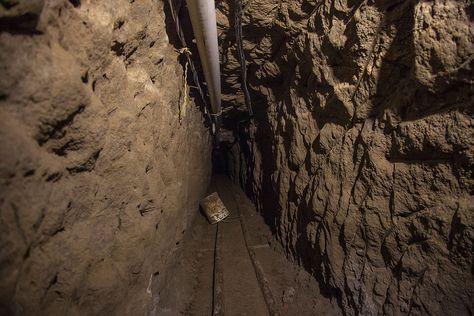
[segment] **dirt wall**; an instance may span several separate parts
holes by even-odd
[[[197,212],[199,199],[205,192],[210,176],[210,138],[200,113],[192,101],[186,104],[184,100],[183,66],[178,63],[178,53],[170,44],[165,29],[165,18],[162,1],[17,1],[0,1],[0,149],[0,210],[0,314],[37,315],[142,315],[159,302],[160,283],[191,217]]]
[[[473,249],[474,245],[473,172],[474,168],[473,117],[473,54],[474,50],[473,5],[468,1],[359,1],[260,0],[244,2],[243,30],[249,81],[255,116],[252,125],[241,121],[234,128],[241,139],[230,148],[229,166],[234,178],[244,187],[277,235],[288,254],[314,274],[329,295],[337,298],[346,313],[367,315],[390,314],[471,315],[474,310]],[[246,117],[238,75],[233,27],[233,1],[219,2],[219,21],[224,69],[224,99],[228,107],[237,106],[225,113]]]

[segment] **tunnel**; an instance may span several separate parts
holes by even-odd
[[[465,0],[0,0],[0,315],[290,315],[474,315],[474,4]]]

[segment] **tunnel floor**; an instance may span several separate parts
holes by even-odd
[[[212,180],[209,193],[217,191],[230,213],[227,219],[215,225],[210,225],[202,214],[197,215],[191,228],[187,231],[178,251],[177,263],[171,272],[173,276],[167,285],[166,290],[159,294],[159,301],[156,307],[156,315],[319,315],[341,315],[335,301],[321,295],[318,283],[311,275],[294,263],[289,261],[279,248],[269,228],[245,194],[225,176],[217,175]]]

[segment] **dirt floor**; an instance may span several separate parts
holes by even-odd
[[[340,315],[341,311],[335,301],[323,296],[315,279],[298,265],[288,260],[278,248],[269,228],[244,193],[224,176],[214,176],[209,192],[217,191],[230,213],[227,219],[216,225],[210,225],[202,214],[197,215],[192,226],[185,234],[177,260],[172,272],[174,277],[161,292],[154,311],[155,315],[212,315],[213,305],[215,314],[240,315]]]

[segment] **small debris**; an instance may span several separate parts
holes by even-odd
[[[293,302],[296,294],[296,290],[292,287],[291,286],[287,288],[283,291],[282,300],[282,302],[284,307],[287,307],[289,303]]]

